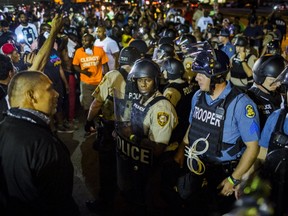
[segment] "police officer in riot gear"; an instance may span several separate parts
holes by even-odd
[[[249,96],[256,104],[258,109],[261,129],[263,128],[267,119],[271,113],[275,110],[279,108],[282,102],[282,97],[280,91],[278,91],[276,85],[271,85],[279,74],[281,73],[285,66],[285,61],[283,57],[279,55],[264,55],[256,61],[252,69],[253,71],[253,78],[254,82],[252,87],[247,92]]]
[[[194,36],[190,34],[185,34],[181,35],[178,39],[176,39],[175,43],[180,49],[181,50],[177,51],[177,54],[182,61],[184,59],[184,55],[186,54],[188,50],[187,49],[187,45],[196,43],[197,41],[195,37],[196,36]]]
[[[164,87],[163,91],[163,95],[173,104],[177,112],[178,120],[182,124],[178,124],[172,133],[170,140],[170,150],[172,151],[167,152],[166,159],[163,164],[163,168],[162,177],[164,179],[161,184],[162,186],[162,193],[166,201],[169,205],[170,211],[176,213],[178,208],[182,205],[177,194],[174,189],[175,183],[177,180],[178,173],[181,171],[178,165],[174,162],[173,157],[176,149],[181,142],[189,125],[189,121],[188,121],[191,105],[191,100],[193,95],[199,88],[198,84],[194,85],[183,79],[183,77],[185,70],[182,62],[174,58],[170,58],[165,60],[162,67],[162,72],[165,79],[167,79],[167,83]],[[171,179],[168,182],[167,179]]]
[[[176,45],[180,46],[183,45],[194,43],[198,42],[197,41],[195,37],[195,36],[192,35],[192,34],[186,33],[188,34],[184,34],[179,37],[176,41]]]
[[[173,40],[175,40],[177,36],[177,33],[175,29],[169,28],[167,28],[163,30],[160,34],[161,37],[168,37],[172,39]]]
[[[134,47],[140,52],[142,57],[145,57],[147,52],[148,52],[148,47],[144,40],[140,39],[136,39],[131,41],[130,42],[128,46],[130,47]]]
[[[273,203],[274,209],[274,215],[288,215],[288,209],[287,205],[288,183],[287,181],[288,177],[288,162],[287,164],[288,150],[287,146],[288,144],[288,132],[287,109],[287,99],[288,75],[287,77],[288,70],[287,65],[280,75],[276,79],[273,84],[278,85],[279,87],[280,83],[286,90],[285,101],[284,106],[279,109],[274,111],[268,118],[261,134],[261,138],[259,144],[261,147],[260,152],[258,158],[264,162],[263,166],[260,171],[260,177],[263,179],[269,180],[272,191],[270,198]]]
[[[160,68],[163,66],[163,62],[168,59],[170,58],[177,57],[175,52],[174,45],[169,43],[162,43],[164,44],[160,44],[154,51],[155,51],[154,54],[155,56],[151,59],[158,64]],[[163,91],[163,87],[167,84],[167,80],[163,77],[163,74],[161,74],[161,76],[159,79],[159,89],[162,93]]]
[[[163,62],[164,61],[168,58],[176,57],[175,56],[174,46],[168,43],[163,43],[165,44],[161,44],[157,50],[156,56],[153,58],[153,62],[154,61],[161,66]]]
[[[161,154],[166,147],[170,139],[171,134],[170,134],[177,124],[176,116],[177,116],[174,108],[171,103],[167,100],[162,95],[158,90],[160,72],[160,68],[154,62],[147,59],[140,59],[135,63],[128,76],[128,80],[133,80],[136,84],[138,90],[141,95],[140,100],[136,100],[132,106],[132,114],[131,121],[132,129],[134,137],[142,138],[148,136],[148,139],[150,139],[154,154],[157,155]],[[167,134],[162,136],[158,135],[152,138],[152,134],[157,132],[158,130],[162,131],[167,126]],[[154,128],[150,128],[149,134],[145,134],[148,132],[145,124],[148,119]],[[159,110],[163,111],[158,113],[157,118],[153,115],[153,112],[161,111]],[[153,126],[153,122],[158,123],[157,127]],[[147,107],[143,113],[141,107]],[[140,121],[141,117],[144,121]]]
[[[250,98],[231,85],[230,81],[226,81],[226,76],[229,70],[229,60],[226,54],[222,51],[205,48],[198,53],[192,67],[193,71],[197,72],[196,79],[201,89],[195,93],[192,99],[192,105],[189,119],[190,125],[174,159],[182,168],[184,160],[184,150],[186,145],[187,165],[189,169],[186,175],[187,176],[184,186],[178,185],[178,191],[183,191],[186,199],[186,215],[190,212],[200,215],[223,214],[229,211],[233,206],[235,198],[232,196],[235,188],[241,181],[242,176],[248,171],[255,161],[259,151],[258,140],[260,135],[259,126],[259,118],[256,106]]]
[[[189,83],[194,85],[196,83],[194,79],[195,77],[195,73],[192,72],[191,69],[192,64],[193,60],[189,54],[191,51],[191,44],[193,44],[197,42],[196,37],[190,34],[184,34],[179,37],[179,38],[175,40],[175,44],[176,48],[175,50],[176,54],[181,61],[183,61],[183,64],[185,69],[185,73],[183,77],[183,78],[189,82]]]
[[[185,24],[178,24],[180,25],[176,26],[176,28],[178,31],[178,35],[180,36],[184,34],[188,34],[190,32],[190,28],[189,25]]]
[[[120,122],[116,124],[117,140],[117,149],[118,185],[121,192],[124,196],[129,204],[129,208],[125,215],[148,215],[153,213],[159,215],[162,210],[155,207],[155,204],[158,203],[159,196],[159,165],[161,158],[168,146],[172,132],[178,123],[176,111],[172,104],[159,92],[158,87],[160,73],[160,69],[158,65],[152,61],[147,59],[141,59],[136,61],[128,76],[128,80],[132,80],[135,84],[141,96],[140,100],[134,100],[132,106],[130,123]],[[116,108],[120,107],[120,103],[116,103]],[[114,113],[124,113],[116,111]]]
[[[97,137],[93,147],[99,152],[100,180],[100,185],[99,200],[86,202],[87,207],[92,211],[98,212],[105,211],[112,211],[114,196],[117,188],[116,179],[116,167],[115,148],[116,144],[112,134],[114,130],[114,111],[113,100],[114,94],[113,90],[116,89],[121,90],[125,93],[126,83],[126,79],[130,71],[132,66],[136,60],[141,58],[141,55],[135,47],[126,47],[121,50],[119,58],[119,62],[120,66],[119,70],[112,70],[105,74],[102,80],[95,90],[92,95],[94,99],[90,107],[85,126],[85,131],[90,131],[91,127],[98,130]],[[95,128],[94,119],[101,114],[102,116],[99,123],[98,128]],[[133,96],[131,89],[127,90],[127,97]]]
[[[158,46],[160,46],[162,44],[167,44],[174,45],[174,40],[170,37],[161,37],[158,41]]]
[[[163,37],[159,39],[157,45],[154,49],[153,52],[152,60],[156,62],[156,63],[158,62],[162,63],[163,59],[161,58],[165,57],[166,54],[171,55],[171,50],[173,50],[173,54],[174,52],[174,42],[172,38],[168,37]],[[165,45],[166,46],[162,47],[164,49],[160,49],[160,46],[163,44],[167,44],[171,45],[169,47]],[[168,53],[165,52],[166,48],[168,52]],[[160,57],[160,61],[159,59]],[[172,46],[172,49],[171,48]]]
[[[182,78],[184,74],[185,70],[182,62],[174,58],[170,58],[165,60],[162,67],[162,72],[165,78],[168,82],[163,91],[163,95],[175,106],[178,118],[181,125],[179,123],[173,132],[170,141],[170,143],[176,142],[180,144],[185,134],[185,130],[186,130],[189,124],[188,119],[191,106],[191,100],[193,95],[195,91],[199,89],[198,85],[194,86],[190,84]]]

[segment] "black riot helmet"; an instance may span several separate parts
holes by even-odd
[[[280,82],[280,84],[286,86],[287,89],[288,85],[288,65],[287,65],[280,74],[276,78],[274,82],[275,83]]]
[[[192,65],[192,71],[197,73],[201,73],[210,78],[210,88],[208,93],[212,95],[214,91],[215,87],[216,84],[225,82],[226,80],[227,73],[229,72],[229,59],[227,55],[222,51],[211,48],[205,47],[202,51],[198,51],[195,60]],[[209,47],[209,43],[204,43],[204,45],[208,45]]]
[[[134,64],[129,74],[128,75],[127,79],[133,81],[137,80],[139,78],[144,78],[148,77],[154,79],[155,83],[154,90],[156,91],[158,88],[160,73],[160,69],[158,65],[156,63],[149,59],[145,58],[141,59],[138,59]]]
[[[286,108],[287,106],[287,102],[288,86],[288,65],[286,65],[282,72],[279,74],[271,85],[275,83],[280,86],[281,84],[281,86],[284,91],[286,95],[286,97],[284,97],[284,104]]]
[[[169,28],[167,29],[166,29],[162,32],[161,37],[169,37],[173,39],[173,40],[177,37],[177,33],[176,30]]]
[[[168,44],[174,45],[174,40],[172,38],[168,37],[161,37],[158,41],[158,46],[160,46],[160,45],[165,43],[165,44],[169,43]]]
[[[167,76],[169,80],[174,80],[182,77],[185,71],[184,67],[182,62],[174,58],[167,58],[169,59],[165,60],[162,67],[163,71],[165,71],[167,72]]]
[[[238,36],[235,41],[234,45],[236,46],[240,46],[245,47],[248,45],[248,41],[246,37],[240,36]]]
[[[253,73],[253,78],[255,83],[259,85],[262,85],[265,80],[266,77],[272,77],[276,78],[283,70],[285,66],[285,61],[283,57],[279,55],[271,55],[267,54],[259,58],[255,63],[252,69]]]
[[[214,51],[208,50],[202,50],[197,56],[192,66],[192,71],[199,73],[205,74],[208,78],[217,77],[220,75],[227,74],[229,70],[229,59],[228,57],[223,51],[219,50],[212,50]]]
[[[176,40],[176,45],[180,46],[190,44],[196,43],[197,41],[195,37],[196,36],[194,36],[190,34],[183,34],[183,36],[182,34],[178,40]]]
[[[148,50],[148,47],[145,41],[140,39],[134,39],[136,40],[132,40],[129,44],[129,47],[135,47],[140,52],[142,56],[144,56]]]
[[[274,40],[270,41],[267,45],[267,51],[270,55],[271,54],[274,52],[278,53],[279,55],[280,53],[280,48],[281,48],[279,40]]]
[[[175,28],[178,30],[178,34],[181,35],[189,33],[190,30],[188,25],[184,24],[180,24]]]
[[[171,46],[173,45],[166,43],[168,44],[161,44],[159,47],[157,52],[159,53],[157,55],[158,59],[161,59],[169,57],[173,57],[174,55],[174,46]]]
[[[141,54],[138,50],[137,48],[128,46],[128,47],[123,48],[120,52],[119,59],[119,64],[122,65],[130,65],[132,66],[136,60],[141,58]]]

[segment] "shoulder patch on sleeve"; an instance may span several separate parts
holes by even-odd
[[[254,118],[255,116],[255,112],[252,105],[248,104],[250,105],[247,105],[245,109],[246,109],[246,116],[249,118]]]
[[[164,112],[158,112],[157,115],[157,120],[159,125],[163,127],[164,126],[169,122],[170,115],[168,113]]]
[[[169,100],[172,98],[172,94],[171,93],[167,93],[166,95],[165,93],[165,97]]]

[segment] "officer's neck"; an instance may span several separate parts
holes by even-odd
[[[256,85],[258,88],[259,89],[263,92],[267,94],[268,94],[272,93],[266,88],[262,85],[260,85],[256,84]]]
[[[146,95],[142,94],[140,103],[143,104],[151,98],[155,93],[156,92],[151,92],[148,94],[144,94]]]
[[[227,82],[221,82],[223,83],[219,83],[215,85],[215,90],[214,88],[213,94],[210,95],[210,96],[212,99],[213,100],[217,99],[224,90],[225,89],[227,84],[225,83]]]

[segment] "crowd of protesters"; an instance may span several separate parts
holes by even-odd
[[[61,71],[64,63],[69,59],[73,59],[75,51],[81,44],[82,36],[86,33],[93,35],[95,39],[95,45],[103,47],[109,59],[108,65],[110,70],[117,68],[119,51],[133,40],[138,39],[144,40],[148,48],[146,54],[151,55],[157,46],[159,40],[163,35],[164,30],[171,29],[174,31],[173,39],[175,39],[183,34],[193,34],[197,39],[197,41],[203,41],[207,40],[213,42],[231,58],[235,53],[235,40],[238,36],[242,36],[246,37],[248,43],[244,45],[248,56],[250,52],[254,57],[252,62],[248,58],[249,68],[252,69],[254,60],[267,52],[267,46],[270,41],[278,41],[279,44],[274,43],[280,50],[282,41],[286,39],[286,23],[281,17],[279,12],[274,11],[267,17],[262,17],[255,15],[255,10],[251,10],[251,14],[247,19],[248,26],[244,25],[237,16],[229,18],[220,13],[215,13],[212,7],[204,6],[200,4],[197,8],[192,9],[188,6],[180,9],[174,8],[173,2],[169,4],[147,5],[140,6],[124,5],[119,6],[111,4],[106,6],[89,4],[72,4],[64,6],[56,5],[48,5],[37,3],[30,5],[18,5],[14,13],[5,12],[1,12],[0,37],[0,46],[3,54],[10,56],[17,71],[25,69],[29,66],[29,61],[26,57],[29,52],[37,52],[39,40],[49,32],[49,24],[59,8],[64,8],[67,15],[64,26],[57,38],[55,48],[59,48],[58,52],[62,62]],[[60,120],[60,131],[71,132],[73,127],[73,119],[77,118],[75,112],[76,105],[80,87],[79,83],[80,77],[76,72],[75,79],[71,76],[73,68],[63,69],[67,79],[62,76],[61,80],[64,84],[63,97],[65,101],[60,106],[64,107],[64,114],[67,121],[65,124]],[[64,48],[70,57],[65,58],[61,53]],[[70,94],[68,94],[68,85],[70,79]],[[248,77],[252,77],[252,73],[248,73]],[[236,79],[236,85],[242,86],[242,83],[238,84]]]

